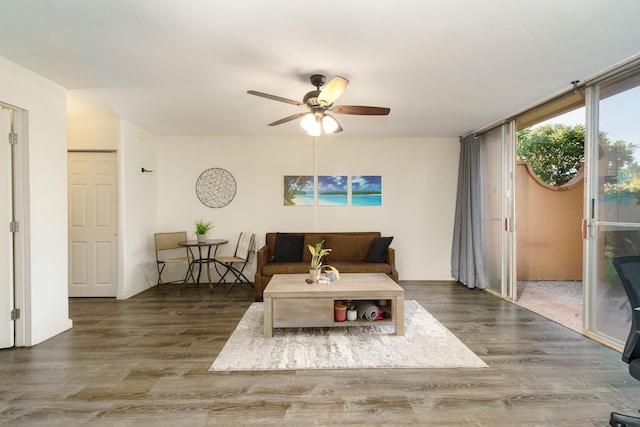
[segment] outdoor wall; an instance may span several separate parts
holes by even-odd
[[[526,161],[517,163],[516,221],[517,233],[517,280],[582,280],[582,253],[581,220],[582,222],[584,181],[581,174],[563,187],[553,188],[541,182],[535,175]]]

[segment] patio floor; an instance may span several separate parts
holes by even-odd
[[[578,332],[583,332],[583,281],[519,281],[517,304],[546,318]],[[629,330],[631,318],[631,309],[621,284],[600,283],[598,289],[596,309],[597,315],[596,322],[598,331],[621,342],[625,341]]]

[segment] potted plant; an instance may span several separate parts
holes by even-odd
[[[314,246],[308,245],[310,251],[312,256],[310,267],[310,278],[313,282],[317,282],[323,268],[332,270],[336,278],[339,279],[339,271],[334,267],[330,265],[325,265],[322,261],[325,256],[330,253],[332,249],[327,248],[323,248],[324,240]]]
[[[197,237],[198,242],[202,242],[206,241],[207,236],[206,236],[209,231],[213,228],[213,226],[210,221],[205,221],[201,219],[195,221],[195,233]]]

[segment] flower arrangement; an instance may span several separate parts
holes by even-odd
[[[325,265],[322,261],[324,257],[333,250],[328,248],[323,248],[324,240],[314,245],[316,246],[308,245],[309,250],[312,256],[310,267],[310,270],[315,270],[319,273],[322,268],[327,268],[332,270],[337,280],[340,278],[338,270],[334,267],[330,265]]]

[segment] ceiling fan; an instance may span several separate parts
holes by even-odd
[[[307,111],[289,116],[268,124],[270,126],[276,126],[302,117],[301,126],[312,136],[320,136],[323,129],[325,133],[337,133],[343,130],[339,123],[330,113],[356,115],[389,115],[390,108],[363,106],[332,105],[343,92],[350,81],[344,77],[334,76],[325,86],[326,76],[318,74],[310,75],[310,83],[317,88],[305,94],[302,102],[297,101],[261,92],[250,90],[246,93],[277,101],[297,105]]]

